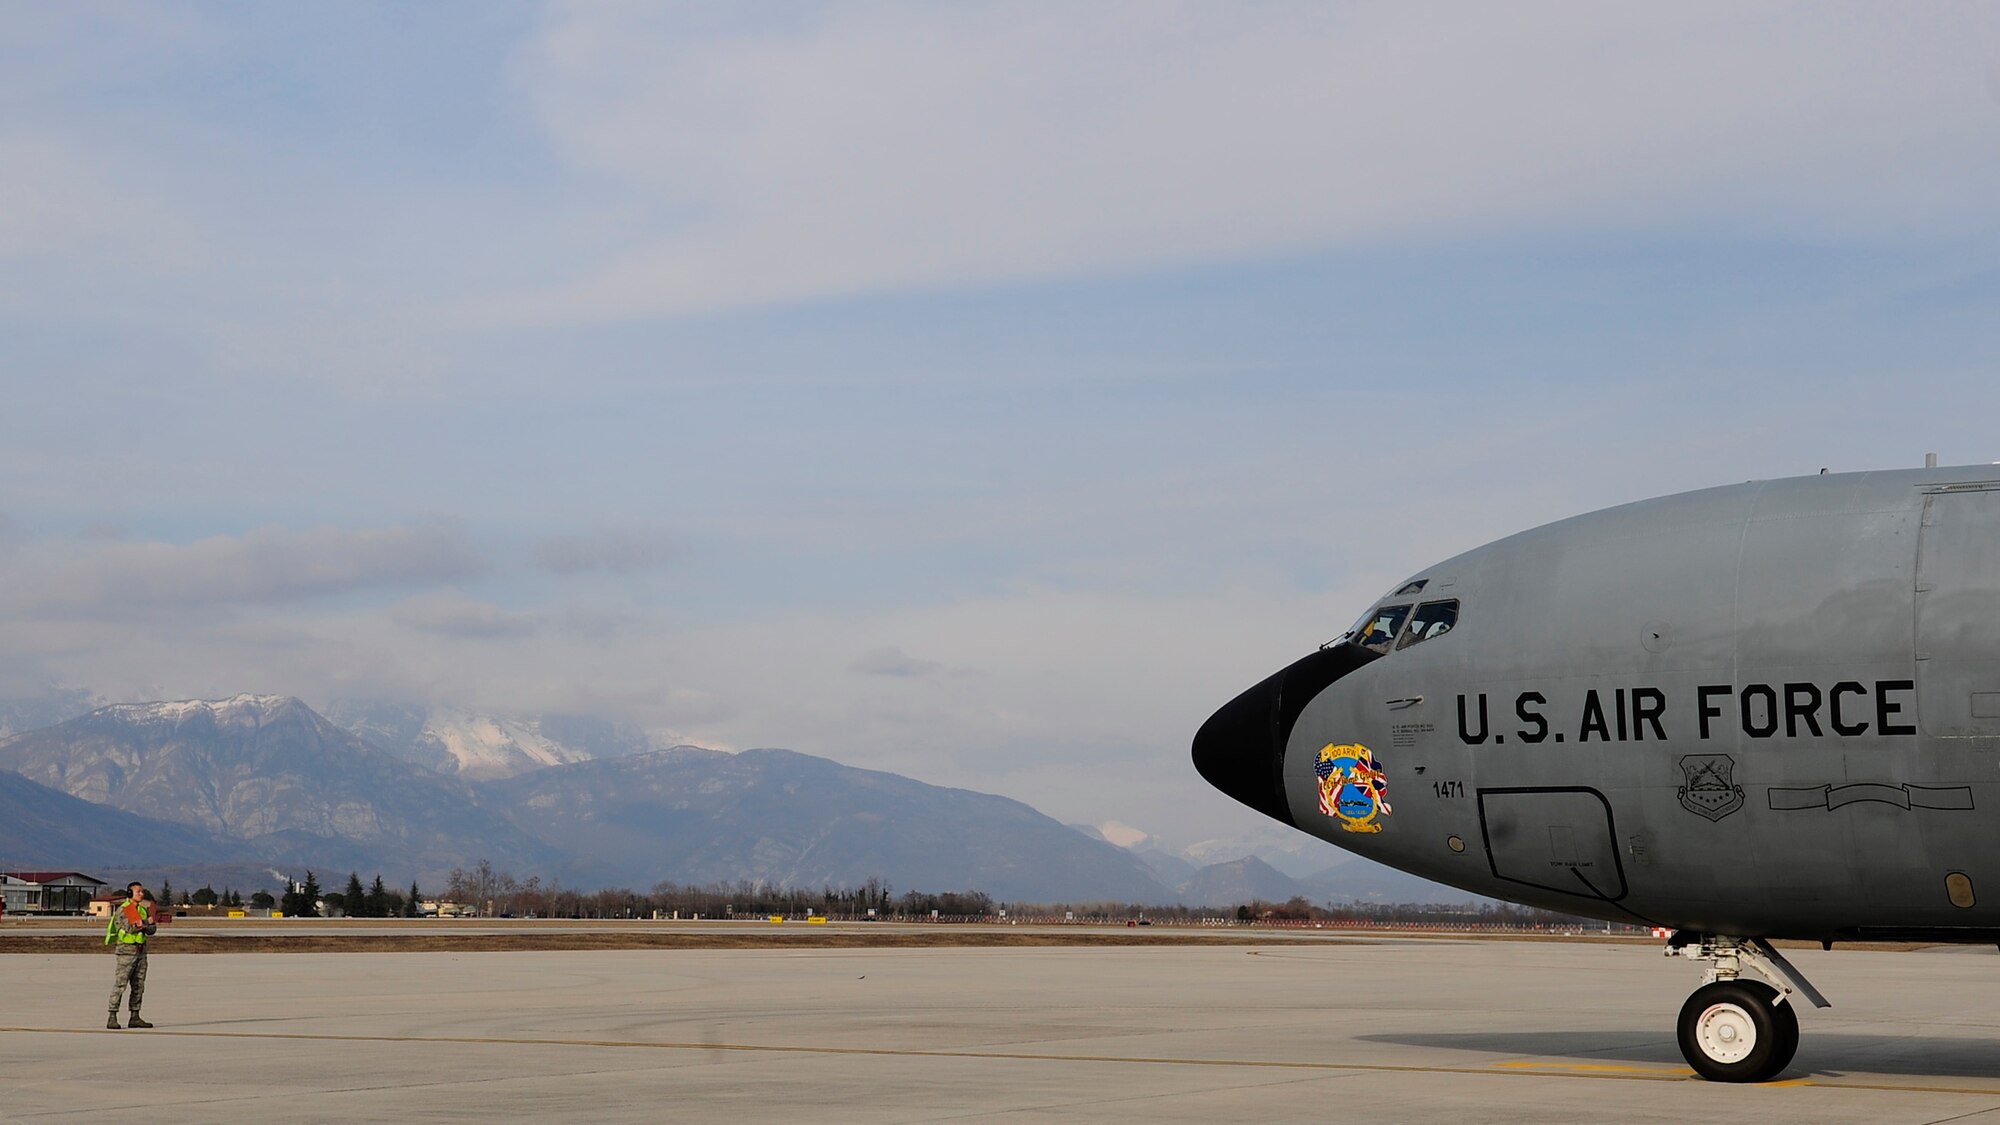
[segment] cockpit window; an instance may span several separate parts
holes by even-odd
[[[1348,639],[1349,643],[1372,652],[1386,654],[1412,608],[1409,604],[1381,606],[1359,623]]]
[[[1395,596],[1399,597],[1416,595],[1422,592],[1427,585],[1428,579],[1417,579],[1406,584],[1395,592]]]
[[[1400,650],[1429,639],[1440,636],[1454,628],[1459,610],[1459,602],[1454,599],[1421,604],[1416,610],[1396,647]]]

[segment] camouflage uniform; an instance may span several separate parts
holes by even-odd
[[[106,944],[115,945],[114,980],[108,1003],[108,1027],[115,1027],[118,1008],[129,987],[129,1011],[132,1020],[143,1026],[139,1013],[143,1000],[147,970],[146,938],[156,929],[150,903],[126,899],[115,906],[107,929]]]

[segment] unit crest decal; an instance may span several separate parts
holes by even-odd
[[[1732,782],[1734,758],[1723,754],[1685,755],[1679,760],[1685,782],[1676,793],[1683,807],[1713,822],[1721,820],[1743,807],[1745,800],[1743,787]]]
[[[1374,833],[1382,830],[1378,818],[1389,816],[1392,810],[1386,798],[1387,778],[1367,746],[1359,744],[1328,744],[1320,750],[1314,767],[1319,789],[1319,806],[1321,813],[1338,819],[1343,829],[1350,832]]]

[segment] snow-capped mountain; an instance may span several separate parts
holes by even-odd
[[[286,705],[293,702],[289,697],[269,695],[241,694],[223,700],[197,700],[120,704],[99,708],[91,713],[101,718],[138,727],[178,727],[191,721],[206,722],[218,727],[258,728],[270,722],[286,718]]]
[[[321,855],[351,856],[357,848],[405,870],[438,871],[482,854],[522,864],[549,860],[548,850],[480,801],[470,786],[402,762],[323,718],[294,697],[241,695],[225,700],[113,705],[62,723],[0,740],[0,767],[71,796],[126,811],[249,840],[271,855],[298,846]]]
[[[343,701],[330,705],[325,712],[331,720],[399,758],[432,771],[480,781],[510,777],[540,769],[632,753],[650,748],[644,733],[600,719],[563,715],[504,717],[451,708]]]
[[[148,843],[167,865],[259,862],[288,869],[375,871],[435,884],[448,869],[489,858],[496,866],[584,887],[749,880],[786,886],[856,885],[880,877],[903,889],[979,889],[1006,900],[1161,902],[1171,894],[1131,853],[1071,831],[1023,803],[780,750],[728,753],[689,747],[625,754],[616,727],[542,720],[521,737],[522,727],[432,724],[429,712],[402,718],[418,734],[435,731],[437,753],[503,745],[503,761],[541,762],[534,752],[606,750],[604,758],[527,768],[515,776],[484,781],[442,774],[401,759],[285,696],[238,696],[228,700],[115,705],[1,742],[0,783],[0,847],[23,854],[95,854],[133,864],[146,856],[94,847],[48,827],[70,823]]]

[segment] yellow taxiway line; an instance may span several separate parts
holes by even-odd
[[[259,1032],[157,1028],[120,1033],[127,1037],[279,1040],[311,1042],[598,1048],[606,1049],[825,1055],[1243,1068],[1346,1073],[1403,1073],[1679,1082],[1697,1080],[1689,1068],[1582,1062],[1519,1060],[1472,1066],[1046,1053],[964,1049],[958,1050],[787,1044],[763,1044],[521,1037],[374,1035],[263,1031]],[[1887,1092],[2000,1096],[2000,1083],[1987,1088],[1798,1078],[1761,1084],[1765,1088],[1854,1089]],[[114,1034],[108,1029],[0,1026],[0,1034]]]

